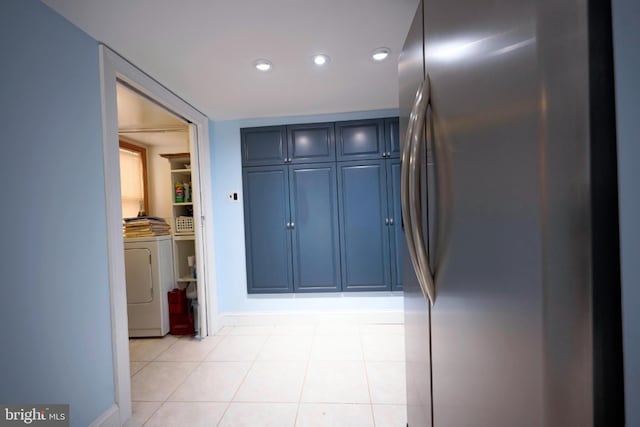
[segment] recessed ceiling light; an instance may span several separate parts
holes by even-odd
[[[259,59],[254,62],[255,67],[260,71],[264,72],[269,71],[272,67],[272,63],[269,61],[265,59]]]
[[[316,65],[321,66],[325,65],[329,60],[329,57],[326,55],[322,54],[318,54],[313,57],[313,60]]]
[[[375,49],[372,53],[372,59],[376,61],[382,61],[387,58],[390,53],[391,52],[389,48],[383,47],[382,47]]]

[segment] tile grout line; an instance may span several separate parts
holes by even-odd
[[[164,406],[175,393],[199,367],[202,365],[203,361],[199,361],[201,362],[176,362],[179,363],[197,363],[197,365],[192,369],[189,372],[183,379],[169,394],[160,407]]]
[[[148,423],[159,410],[165,404],[167,400],[175,390],[169,393],[169,396],[162,401],[160,403],[157,407],[147,418],[142,425],[142,427],[148,424]],[[153,360],[147,362],[145,366],[140,370],[136,374],[140,373],[143,369],[150,365],[151,363],[156,361],[163,353],[167,351],[181,339],[177,338],[176,340],[165,349],[158,354]],[[161,361],[156,363],[162,363]],[[185,378],[189,376],[189,373]],[[158,402],[157,400],[153,402]],[[133,405],[133,400],[132,403]]]
[[[160,403],[160,405],[149,417],[142,426],[147,424],[159,409],[168,403],[173,402],[169,400],[175,393],[188,379],[206,360],[207,356],[223,341],[225,336],[222,336],[222,339],[214,345],[212,349],[199,361],[158,361],[155,363],[195,363],[196,365],[174,389],[169,394],[165,400]],[[163,354],[179,342],[180,338],[177,339],[177,340],[158,355],[154,361],[155,361]],[[210,403],[207,401],[175,401],[179,403]],[[230,402],[214,402],[217,403],[228,403],[223,414],[218,423],[222,421],[222,418],[230,405]]]
[[[240,389],[246,380],[249,374],[254,367],[260,353],[266,344],[268,340],[272,335],[272,333],[268,334],[267,333],[267,337],[262,344],[260,348],[256,353],[255,358],[251,361],[251,365],[240,382],[229,402],[217,425],[218,426],[220,425],[227,413],[230,407],[238,393]],[[242,363],[242,361],[235,361],[235,363]],[[241,336],[247,336],[246,334]]]
[[[314,330],[311,336],[312,338],[311,347],[309,350],[308,356],[306,362],[305,372],[297,404],[296,414],[295,414],[293,427],[295,427],[298,422],[298,418],[300,411],[300,407],[302,403],[302,397],[304,390],[308,374],[309,367],[311,360],[311,355],[313,351],[314,345],[317,338],[317,325],[314,325]]]
[[[160,403],[157,407],[147,418],[142,424],[141,427],[143,427],[148,424],[148,423],[158,410],[162,407],[163,403]]]
[[[193,373],[196,370],[204,363],[204,359],[200,361],[158,361],[155,363],[195,363],[196,365],[184,378],[169,394],[153,413],[147,420],[143,425],[147,424],[159,409],[164,406],[175,393],[187,380]],[[166,349],[159,354],[154,361],[156,361],[160,356],[166,352],[180,341],[183,337],[179,338],[172,344]],[[212,351],[219,343],[210,350]],[[203,357],[205,358],[209,353]],[[179,402],[183,404],[183,401]]]
[[[257,359],[258,355],[261,350],[259,350],[257,355],[256,353],[256,358],[253,360],[251,365],[245,374],[242,380],[239,384],[235,392],[231,397],[216,426],[220,426],[230,408],[230,407],[233,402],[233,400],[238,392],[240,388],[246,379],[246,378],[253,367],[255,363],[255,359]],[[225,337],[227,337],[231,335],[232,334],[226,334]],[[224,337],[223,340],[225,339]],[[266,344],[266,339],[265,342]],[[263,345],[264,347],[264,342]]]
[[[228,402],[226,402],[226,406],[219,420],[216,424],[216,427],[220,425],[229,409],[232,402],[230,401]]]
[[[165,349],[158,354],[152,361],[155,362],[160,356],[171,348],[178,343],[181,338],[176,338],[176,340],[172,343]]]
[[[367,383],[367,388],[369,396],[369,403],[371,415],[372,417],[373,427],[376,427],[376,422],[373,407],[372,395],[371,390],[371,382],[369,378],[368,368],[367,364],[367,360],[365,356],[364,346],[364,342],[363,338],[364,338],[363,330],[361,328],[359,333],[360,342],[363,354],[363,361]]]
[[[144,365],[135,373],[131,375],[130,374],[130,379],[132,379],[137,375],[150,363],[152,362],[148,361],[132,361],[130,359],[130,365],[132,362],[135,363],[144,363]]]

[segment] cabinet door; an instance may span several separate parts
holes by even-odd
[[[389,224],[388,224],[390,244],[391,276],[391,289],[395,291],[402,290],[402,254],[405,237],[402,226],[401,198],[400,193],[400,176],[401,166],[400,159],[386,160],[387,178],[387,189]]]
[[[289,177],[292,226],[291,230],[293,254],[293,282],[295,292],[324,291],[340,291],[340,273],[337,183],[335,163],[321,163],[316,164],[289,166]]]
[[[289,221],[288,178],[286,166],[244,168],[243,172],[245,219],[245,233],[248,293],[265,293],[292,292],[291,244],[290,231],[287,225]]]
[[[385,132],[386,152],[389,153],[387,157],[396,158],[400,158],[400,151],[399,128],[399,120],[396,116],[396,118],[388,118],[384,120]]]
[[[286,130],[284,126],[272,126],[269,127],[245,128],[241,129],[241,138],[242,162],[243,166],[273,165],[284,164],[287,157]]]
[[[349,291],[358,290],[390,290],[390,272],[389,235],[385,220],[387,216],[387,206],[385,164],[384,160],[374,160],[375,161],[346,162],[338,164],[339,205],[341,234],[341,261],[343,290]]]
[[[320,123],[318,124],[309,124],[293,125],[287,126],[288,148],[288,155],[290,163],[326,162],[335,160],[335,136],[333,123]]]
[[[384,124],[384,120],[364,120],[356,121],[336,122],[335,126],[337,143],[337,159],[341,161],[365,159],[378,159],[382,158],[385,151]]]

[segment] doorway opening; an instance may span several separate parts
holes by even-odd
[[[201,204],[199,194],[194,194],[192,173],[191,164],[195,159],[191,159],[189,123],[119,82],[117,82],[117,99],[121,190],[129,338],[163,336],[168,333],[199,336],[200,320],[198,313],[196,247],[201,243],[194,224],[194,206]],[[181,299],[183,311],[180,315],[170,315],[168,297],[170,291],[177,295],[187,295]]]
[[[170,239],[171,256],[163,264],[171,264],[170,283],[185,289],[190,286],[198,315],[193,320],[198,337],[204,338],[217,330],[217,308],[214,264],[211,177],[209,150],[208,119],[184,101],[102,44],[100,48],[105,187],[112,328],[112,341],[115,391],[113,416],[123,425],[131,415],[131,390],[129,356],[130,323],[137,315],[131,312],[126,288],[125,243],[130,238]],[[138,197],[139,214],[145,221],[152,217],[166,224],[155,228],[156,233],[161,229],[172,228],[171,236],[153,236],[154,228],[148,220],[146,232],[152,236],[137,236],[138,228],[123,229],[123,204],[121,188],[120,147],[128,144],[143,148],[146,153],[147,183],[145,187],[144,176],[140,179],[146,196],[127,196]],[[176,200],[176,183],[181,184],[183,198],[185,183],[189,188],[189,199]],[[183,156],[179,163],[160,156]],[[162,295],[167,289],[156,289],[156,296]],[[158,332],[138,331],[141,335]],[[149,296],[137,295],[142,301]],[[140,172],[135,168],[133,174],[139,176]],[[186,228],[183,222],[189,222],[190,227]],[[159,333],[164,333],[160,324]]]

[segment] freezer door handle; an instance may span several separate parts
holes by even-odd
[[[423,135],[426,113],[430,103],[430,82],[428,75],[426,79],[419,85],[409,119],[406,135],[401,155],[401,205],[404,224],[407,231],[405,235],[412,265],[416,273],[422,292],[432,305],[435,303],[435,288],[434,277],[431,271],[428,255],[423,237],[420,178],[422,159],[420,155],[420,148],[423,141]]]

